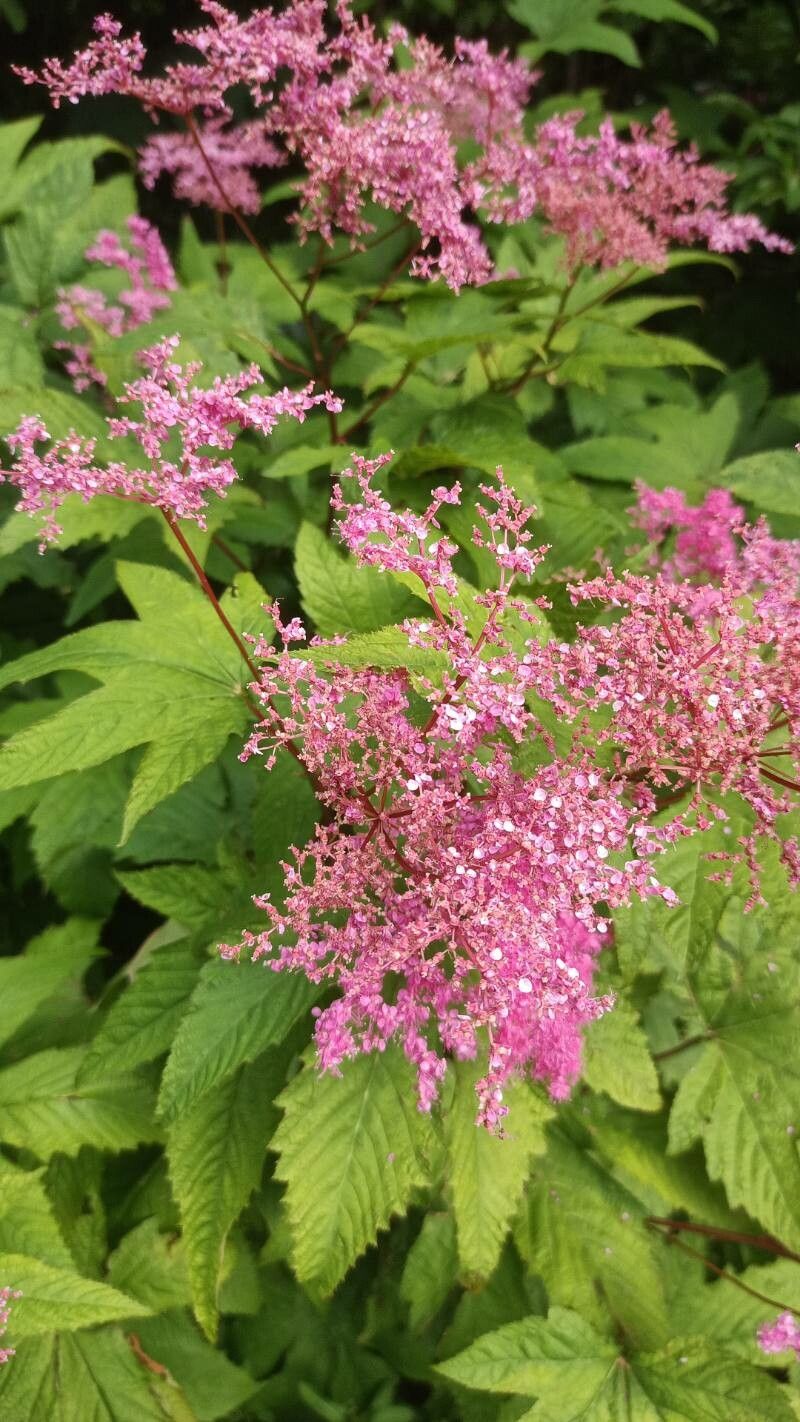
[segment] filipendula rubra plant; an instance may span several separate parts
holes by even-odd
[[[568,644],[550,639],[536,603],[512,594],[538,567],[526,510],[502,478],[485,488],[478,542],[497,564],[496,587],[465,596],[453,568],[457,550],[438,526],[460,488],[438,489],[425,515],[397,514],[372,485],[382,461],[355,461],[356,502],[337,487],[333,501],[345,543],[358,560],[418,586],[431,607],[427,620],[406,623],[410,671],[347,667],[346,653],[321,646],[294,653],[302,628],[271,610],[284,650],[274,653],[263,639],[247,659],[261,713],[244,756],[287,746],[308,771],[326,813],[315,839],[286,870],[287,899],[263,935],[243,940],[259,957],[337,986],[342,996],[317,1011],[320,1064],[335,1071],[345,1057],[399,1040],[418,1069],[420,1106],[431,1108],[448,1056],[474,1057],[486,1038],[489,1070],[478,1086],[478,1119],[492,1128],[504,1117],[503,1085],[512,1074],[531,1073],[563,1097],[580,1070],[580,1027],[612,1005],[592,995],[593,960],[609,933],[608,912],[636,897],[674,900],[652,861],[666,844],[725,815],[724,796],[736,792],[753,817],[753,830],[730,848],[758,881],[757,834],[773,835],[795,781],[782,769],[797,719],[795,552],[718,514],[705,544],[719,536],[716,589],[676,580],[698,554],[686,525],[663,572],[606,576],[571,588],[573,601],[599,600],[612,614]],[[534,215],[563,239],[567,287],[539,355],[564,321],[564,301],[583,266],[665,265],[670,244],[702,243],[716,251],[789,247],[754,218],[727,212],[724,175],[677,148],[668,115],[622,139],[607,121],[596,135],[579,134],[580,113],[549,120],[527,137],[523,110],[536,75],[522,62],[458,40],[453,57],[395,25],[383,36],[341,2],[331,31],[322,0],[299,0],[284,11],[258,10],[244,21],[214,0],[200,0],[207,23],[175,37],[195,54],[149,78],[144,45],[106,14],[95,21],[96,39],[67,65],[52,59],[24,82],[46,84],[54,103],[122,93],[183,124],[183,133],[151,138],[140,157],[146,184],[169,171],[178,197],[230,213],[295,303],[310,345],[309,368],[285,362],[329,385],[329,352],[309,316],[309,299],[337,233],[359,250],[374,231],[370,204],[396,214],[411,243],[398,269],[460,288],[498,275],[479,222],[522,222]],[[370,415],[340,433],[334,394],[243,395],[262,378],[255,366],[200,389],[197,366],[174,363],[177,336],[142,353],[145,376],[126,385],[108,433],[136,438],[145,456],[143,468],[95,461],[93,443],[71,435],[40,454],[47,428],[32,415],[8,441],[18,458],[5,476],[22,491],[20,507],[45,513],[44,541],[57,535],[56,511],[67,493],[109,493],[159,506],[224,622],[211,586],[178,527],[182,517],[202,523],[208,492],[222,494],[236,476],[227,452],[242,429],[266,435],[279,417],[326,405],[333,443],[340,443]],[[81,288],[63,293],[59,309],[66,327],[87,316],[113,337],[167,306],[174,276],[156,234],[140,223],[130,229],[130,252],[107,232],[88,250],[91,258],[129,273],[132,286],[116,308]],[[319,234],[321,255],[301,293],[260,244],[243,214],[255,206],[253,170],[290,159],[304,165],[294,223],[300,240]],[[88,346],[74,348],[69,370],[80,383],[98,379]],[[237,84],[248,89],[256,117],[235,124],[228,96]],[[667,524],[643,498],[640,516],[652,539],[681,520],[674,506]],[[791,840],[781,850],[793,879],[799,863]],[[533,747],[535,770],[524,775],[522,750]]]
[[[113,93],[132,97],[155,117],[165,114],[183,123],[183,133],[152,137],[141,152],[141,175],[151,187],[162,171],[174,175],[176,196],[230,213],[250,241],[254,235],[242,212],[254,210],[253,168],[299,159],[306,172],[297,182],[299,209],[292,217],[301,240],[317,232],[328,245],[339,232],[359,247],[375,229],[367,207],[370,201],[408,221],[413,241],[404,262],[416,276],[441,277],[454,289],[488,281],[495,268],[478,224],[464,215],[470,211],[492,222],[516,223],[536,214],[565,239],[568,266],[614,266],[626,261],[662,268],[670,245],[701,242],[716,251],[744,251],[753,242],[788,252],[792,245],[767,231],[755,216],[729,214],[725,200],[727,176],[678,148],[669,114],[659,114],[649,133],[638,125],[626,141],[605,121],[598,135],[579,136],[580,111],[547,121],[528,140],[523,125],[525,103],[538,76],[524,61],[490,53],[485,42],[456,41],[454,57],[395,23],[383,38],[366,17],[355,18],[346,0],[336,3],[336,28],[328,27],[326,0],[298,0],[282,13],[260,8],[243,20],[215,0],[198,0],[208,24],[175,33],[177,41],[194,53],[155,76],[144,75],[147,52],[139,34],[124,38],[121,24],[107,14],[95,19],[96,38],[68,64],[48,59],[39,73],[19,68],[23,82],[44,84],[55,104]],[[229,93],[238,84],[248,89],[257,119],[233,124]],[[467,142],[478,155],[460,163],[459,145]],[[262,250],[284,286],[294,290]]]
[[[396,513],[372,483],[384,460],[358,461],[348,475],[358,488],[354,503],[337,487],[333,500],[343,541],[360,562],[412,582],[429,602],[430,618],[405,622],[409,668],[420,653],[437,673],[348,668],[346,652],[317,642],[304,653],[289,650],[306,636],[297,618],[284,627],[276,607],[271,610],[282,648],[275,652],[264,638],[255,647],[264,669],[252,689],[265,711],[242,756],[266,754],[269,768],[280,745],[291,746],[311,776],[326,815],[314,838],[285,868],[285,906],[256,899],[272,920],[267,930],[221,952],[232,958],[244,947],[276,969],[300,969],[314,982],[335,984],[341,995],[316,1013],[319,1065],[336,1071],[346,1056],[378,1050],[396,1037],[418,1072],[420,1109],[431,1109],[448,1057],[475,1058],[485,1032],[489,1069],[477,1086],[479,1122],[494,1128],[504,1117],[503,1085],[514,1074],[544,1079],[555,1099],[567,1095],[580,1067],[581,1027],[613,1004],[591,996],[593,959],[609,933],[608,911],[638,897],[678,901],[659,881],[652,857],[677,837],[728,819],[724,796],[734,791],[751,812],[753,827],[728,856],[747,861],[757,898],[759,837],[777,838],[792,884],[800,878],[796,840],[780,841],[774,828],[797,782],[772,767],[792,762],[800,705],[798,658],[800,548],[743,526],[735,506],[722,534],[710,524],[707,556],[724,564],[718,588],[673,582],[669,574],[607,576],[573,586],[574,601],[601,600],[623,616],[579,630],[573,645],[543,635],[535,602],[511,596],[516,581],[530,578],[547,550],[531,548],[530,517],[497,470],[497,484],[484,486],[474,540],[497,563],[497,586],[469,599],[452,566],[458,549],[441,531],[440,514],[461,499],[460,486],[437,489],[425,514]],[[517,767],[515,748],[533,744],[541,750],[541,766],[526,778]],[[556,746],[542,702],[573,730],[568,744]]]

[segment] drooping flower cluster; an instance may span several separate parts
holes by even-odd
[[[139,151],[139,172],[145,187],[152,189],[162,174],[172,174],[175,197],[195,205],[203,205],[224,213],[231,206],[244,213],[257,213],[261,205],[261,195],[252,172],[254,168],[273,167],[285,161],[285,156],[266,133],[263,121],[229,124],[224,115],[208,119],[198,131],[198,142],[188,133],[166,133],[153,135]]]
[[[773,538],[763,520],[751,528],[725,491],[713,491],[698,509],[688,508],[679,492],[667,490],[662,494],[640,491],[638,520],[655,540],[671,526],[679,529],[674,555],[667,558],[664,571],[648,576],[611,573],[570,587],[574,605],[597,602],[609,609],[610,619],[578,628],[574,644],[552,644],[534,653],[543,677],[554,675],[547,694],[561,717],[583,725],[587,740],[611,747],[617,774],[656,791],[662,803],[677,805],[676,823],[686,831],[729,819],[723,798],[733,791],[751,814],[752,830],[740,836],[729,857],[748,863],[757,899],[759,837],[775,840],[792,884],[800,884],[800,852],[796,838],[780,835],[777,821],[793,808],[792,792],[798,790],[797,739],[800,728],[800,544]],[[688,581],[688,574],[717,578],[717,583]]]
[[[635,125],[630,140],[620,139],[608,120],[596,135],[578,135],[580,113],[549,119],[528,141],[523,124],[525,104],[537,75],[525,62],[490,53],[485,43],[457,40],[452,58],[427,39],[413,38],[397,24],[382,38],[367,18],[356,19],[347,0],[337,0],[335,32],[329,30],[325,0],[296,0],[280,13],[260,8],[243,20],[215,0],[197,0],[209,23],[175,36],[195,53],[193,60],[168,66],[161,77],[144,77],[145,50],[139,35],[124,40],[119,24],[106,14],[94,22],[97,38],[68,65],[49,59],[40,72],[18,70],[25,82],[46,84],[54,103],[113,92],[131,95],[153,113],[165,112],[187,121],[189,135],[155,137],[142,152],[142,168],[148,185],[164,170],[175,174],[177,195],[216,206],[258,208],[251,168],[273,163],[286,153],[301,159],[307,175],[298,182],[301,206],[295,218],[301,237],[317,231],[328,243],[340,231],[356,246],[374,229],[369,202],[408,218],[419,234],[409,259],[414,275],[444,278],[453,288],[487,281],[493,273],[493,262],[470,212],[511,223],[538,214],[565,239],[568,263],[664,265],[668,244],[702,242],[717,251],[744,250],[754,241],[777,250],[792,250],[752,216],[730,215],[725,204],[726,175],[698,162],[695,151],[679,152],[669,115],[658,115],[649,133]],[[230,125],[229,90],[245,85],[260,116],[256,123]],[[479,155],[462,167],[457,150],[464,139]],[[203,129],[195,116],[211,119]]]
[[[477,543],[491,552],[498,568],[498,587],[469,599],[452,568],[456,549],[439,528],[442,507],[460,502],[460,487],[436,490],[425,514],[396,513],[372,485],[381,462],[355,461],[356,502],[335,494],[343,541],[360,562],[414,578],[430,604],[430,619],[405,623],[410,673],[349,666],[346,655],[323,644],[292,653],[290,643],[305,636],[296,620],[285,629],[272,609],[283,647],[257,646],[265,667],[256,687],[265,716],[245,747],[244,758],[266,752],[269,767],[279,746],[291,743],[313,778],[326,815],[314,838],[285,867],[286,901],[282,910],[260,898],[271,924],[262,935],[244,934],[243,945],[277,969],[300,969],[314,982],[334,982],[342,994],[317,1016],[316,1038],[321,1066],[333,1070],[358,1051],[381,1050],[395,1037],[418,1070],[420,1107],[431,1108],[449,1054],[472,1058],[488,1042],[488,1070],[478,1086],[479,1120],[493,1128],[504,1116],[503,1085],[520,1072],[547,1081],[554,1097],[566,1096],[580,1064],[580,1028],[610,1006],[609,998],[592,998],[593,961],[608,932],[606,911],[634,895],[674,898],[653,875],[652,856],[670,836],[647,828],[647,804],[626,800],[622,780],[602,774],[584,750],[558,761],[526,700],[535,680],[527,628],[539,616],[535,603],[511,598],[515,579],[530,577],[545,552],[530,546],[529,516],[502,479],[484,489]],[[533,739],[543,747],[542,765],[527,779],[516,769],[514,747]]]
[[[764,1324],[758,1331],[758,1345],[765,1354],[776,1354],[792,1349],[800,1362],[800,1324],[792,1312],[784,1311],[772,1324]]]
[[[20,1291],[6,1287],[0,1288],[0,1337],[4,1336],[7,1330],[12,1302],[22,1296]],[[6,1364],[16,1351],[13,1347],[0,1346],[0,1365]]]
[[[283,415],[303,421],[308,411],[320,404],[338,412],[342,403],[329,393],[312,395],[310,386],[296,393],[286,389],[270,395],[243,393],[262,383],[264,377],[256,364],[232,376],[215,378],[208,388],[194,383],[203,366],[198,361],[182,367],[173,360],[180,338],[174,335],[139,354],[146,374],[125,386],[117,404],[139,406],[139,418],[126,414],[107,419],[110,438],[132,435],[146,456],[146,465],[134,468],[119,460],[97,465],[94,460],[96,441],[72,434],[56,442],[42,455],[36,447],[51,438],[44,424],[37,416],[26,417],[6,442],[17,458],[9,470],[0,470],[0,481],[6,479],[22,493],[16,508],[32,514],[43,513],[42,548],[61,532],[54,515],[68,494],[76,493],[86,501],[98,494],[111,494],[161,508],[172,517],[193,519],[203,528],[208,493],[222,497],[237,475],[232,459],[223,457],[245,429],[267,436]]]
[[[65,330],[76,330],[90,321],[115,338],[150,321],[156,312],[170,306],[169,293],[176,289],[177,282],[170,259],[157,231],[147,220],[133,214],[127,221],[130,242],[127,248],[114,231],[102,230],[85,253],[86,260],[125,273],[131,284],[120,292],[116,301],[111,301],[99,290],[76,284],[60,291],[55,309]],[[55,347],[67,351],[66,369],[77,391],[81,392],[94,383],[104,386],[107,378],[94,364],[91,347],[84,343],[61,341]]]
[[[578,111],[550,119],[539,127],[529,143],[520,134],[504,135],[468,168],[471,202],[496,222],[515,223],[538,214],[550,230],[564,237],[569,268],[595,264],[605,268],[628,262],[659,269],[665,265],[670,243],[686,246],[699,242],[716,252],[745,251],[755,242],[774,251],[791,252],[793,244],[768,231],[756,216],[729,213],[725,195],[731,176],[700,161],[695,147],[679,151],[673,122],[667,110],[656,115],[649,133],[642,125],[632,125],[630,140],[618,137],[610,120],[603,121],[597,134],[581,135],[578,130],[584,115]]]

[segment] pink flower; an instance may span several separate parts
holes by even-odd
[[[85,254],[86,260],[124,272],[131,284],[120,292],[117,303],[109,302],[103,292],[77,284],[60,291],[56,309],[62,324],[66,330],[77,329],[88,321],[100,326],[114,338],[149,322],[155,313],[170,306],[169,293],[177,288],[176,277],[168,255],[157,231],[146,219],[135,214],[127,219],[130,247],[126,249],[116,232],[101,230]],[[65,367],[79,393],[94,383],[106,385],[105,375],[95,367],[90,346],[85,344],[60,341],[55,346],[70,353]]]
[[[0,1288],[0,1337],[7,1331],[10,1314],[11,1302],[22,1297],[21,1292],[7,1287]],[[0,1347],[0,1365],[4,1364],[15,1355],[16,1350],[12,1347]]]
[[[764,1324],[758,1331],[758,1344],[762,1351],[767,1354],[780,1353],[791,1349],[800,1361],[800,1325],[792,1312],[785,1311],[771,1324]]]
[[[411,262],[414,275],[445,279],[453,288],[488,281],[494,269],[478,228],[466,215],[483,211],[491,221],[518,222],[537,214],[566,239],[568,263],[610,266],[627,260],[658,267],[664,264],[669,243],[703,242],[716,251],[744,250],[754,241],[783,252],[792,248],[750,215],[729,215],[724,199],[727,176],[699,163],[693,150],[679,153],[669,115],[658,114],[649,133],[635,125],[630,140],[618,139],[609,120],[597,135],[577,136],[578,113],[550,119],[529,143],[522,122],[529,91],[538,76],[522,61],[490,53],[485,42],[457,40],[452,58],[425,38],[413,38],[398,24],[383,39],[366,17],[355,18],[346,0],[336,3],[337,29],[328,33],[325,0],[296,0],[280,14],[261,8],[242,20],[215,0],[199,0],[209,23],[175,36],[195,53],[192,61],[167,66],[162,77],[143,78],[144,50],[138,34],[126,41],[117,22],[105,15],[94,23],[98,37],[68,65],[48,59],[40,74],[18,69],[25,83],[44,83],[54,102],[113,92],[131,95],[153,113],[163,111],[185,119],[198,112],[213,120],[201,141],[229,202],[256,212],[257,197],[249,170],[286,152],[301,159],[299,233],[319,232],[327,242],[339,231],[357,244],[371,230],[370,202],[410,219],[420,234]],[[141,155],[146,183],[164,169],[175,172],[180,197],[227,205],[185,136],[152,139]],[[225,132],[224,119],[230,119],[229,90],[244,84],[260,119]],[[464,168],[459,162],[458,148],[465,141],[479,152]],[[410,62],[396,63],[399,45]],[[273,156],[266,134],[280,145]]]
[[[641,125],[633,125],[629,141],[617,136],[610,120],[603,121],[597,134],[582,136],[577,131],[584,114],[578,111],[551,119],[540,126],[530,143],[519,132],[487,147],[486,152],[468,167],[473,202],[495,222],[519,222],[540,214],[549,229],[564,237],[569,268],[585,265],[612,267],[627,261],[659,269],[665,265],[670,243],[686,246],[700,241],[714,251],[742,251],[756,241],[771,251],[792,252],[793,244],[767,231],[756,217],[729,214],[724,197],[729,175],[699,161],[695,149],[679,150],[671,117],[665,110],[656,116],[649,134]]]
[[[429,603],[432,618],[404,626],[410,647],[430,654],[430,675],[349,668],[320,644],[312,654],[288,650],[289,631],[276,620],[284,650],[258,643],[264,671],[253,689],[265,712],[242,756],[264,755],[269,768],[278,747],[291,742],[312,776],[326,814],[313,839],[284,866],[286,898],[282,910],[261,897],[270,925],[260,934],[245,933],[241,944],[276,970],[300,970],[313,982],[335,982],[341,996],[317,1014],[316,1036],[320,1066],[334,1071],[355,1052],[381,1050],[394,1037],[417,1068],[420,1109],[431,1109],[449,1054],[472,1058],[488,1042],[488,1071],[478,1088],[478,1118],[493,1129],[504,1117],[503,1088],[509,1077],[523,1073],[546,1081],[554,1097],[566,1096],[579,1069],[581,1027],[611,1006],[610,999],[592,997],[593,958],[608,935],[607,909],[637,896],[675,898],[653,875],[651,859],[670,837],[645,825],[646,807],[626,802],[621,782],[601,772],[581,746],[568,760],[549,759],[527,780],[515,769],[513,746],[537,736],[549,742],[527,700],[534,683],[527,639],[512,641],[505,623],[535,618],[535,607],[512,598],[514,583],[534,571],[544,552],[531,546],[529,515],[502,479],[485,487],[477,540],[497,562],[498,587],[476,597],[473,626],[452,565],[457,549],[440,531],[441,511],[461,500],[458,487],[437,490],[424,514],[396,513],[372,485],[384,460],[358,461],[349,476],[358,488],[353,503],[336,491],[342,538],[360,562],[416,577]],[[428,703],[424,717],[415,707],[421,694]]]
[[[215,378],[210,387],[198,387],[193,381],[202,368],[199,362],[182,367],[172,359],[180,338],[176,335],[139,354],[146,375],[126,385],[118,404],[140,406],[140,418],[123,415],[106,420],[111,438],[133,435],[146,457],[146,465],[132,469],[117,460],[101,466],[94,463],[95,440],[71,435],[54,443],[43,456],[35,448],[50,437],[44,424],[36,417],[27,417],[5,442],[18,458],[11,468],[0,473],[22,492],[17,508],[33,514],[43,512],[42,549],[61,532],[54,515],[68,493],[77,493],[86,501],[98,493],[114,495],[159,507],[174,518],[190,518],[203,527],[208,493],[222,497],[237,475],[232,459],[224,457],[245,429],[267,436],[283,415],[303,421],[307,412],[319,404],[338,411],[342,404],[329,393],[313,395],[310,386],[296,393],[285,389],[273,395],[252,394],[243,399],[244,392],[262,383],[263,375],[255,364],[235,375]]]
[[[230,125],[222,115],[207,121],[198,131],[203,150],[226,195],[227,201],[223,201],[219,188],[212,179],[202,153],[190,135],[178,133],[158,134],[149,139],[139,151],[139,171],[145,186],[152,189],[161,173],[172,174],[174,196],[195,205],[203,205],[225,212],[230,205],[245,213],[257,213],[261,206],[261,196],[251,170],[260,167],[273,167],[285,161],[285,156],[265,133],[263,121]]]

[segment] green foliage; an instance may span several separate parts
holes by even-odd
[[[800,1311],[799,917],[772,862],[772,907],[745,914],[741,882],[715,883],[706,855],[727,847],[715,829],[673,847],[657,868],[681,899],[620,908],[597,978],[616,1006],[586,1029],[583,1069],[571,1103],[552,1102],[537,1085],[512,1083],[504,1138],[476,1130],[474,1086],[481,1062],[452,1062],[438,1108],[418,1112],[412,1072],[396,1045],[346,1062],[340,1079],[317,1072],[312,1011],[331,991],[263,964],[220,962],[217,947],[265,924],[252,895],[283,899],[283,862],[326,822],[309,779],[285,749],[270,772],[237,757],[256,714],[251,671],[158,511],[129,500],[67,498],[58,547],[38,557],[38,525],[0,487],[0,999],[0,1284],[20,1289],[6,1338],[17,1354],[0,1372],[2,1422],[571,1422],[787,1422],[798,1413],[795,1371],[758,1351],[755,1330],[785,1306]],[[577,617],[564,588],[578,569],[646,567],[629,515],[635,482],[680,489],[692,503],[721,485],[784,538],[800,536],[800,394],[779,321],[790,321],[794,292],[767,257],[740,263],[698,250],[671,257],[667,271],[565,272],[561,244],[534,224],[488,234],[502,279],[459,295],[399,275],[409,236],[376,212],[375,245],[354,256],[339,240],[312,281],[302,314],[275,273],[305,288],[318,252],[288,243],[281,214],[294,180],[273,184],[256,219],[275,270],[229,232],[224,280],[205,214],[183,219],[171,307],[116,341],[95,327],[81,333],[109,384],[77,397],[65,377],[54,304],[61,286],[95,280],[82,254],[100,227],[120,230],[137,203],[129,156],[142,135],[38,138],[40,117],[0,124],[0,436],[37,413],[54,435],[96,438],[99,458],[131,456],[106,430],[107,398],[137,374],[136,351],[174,330],[211,379],[257,360],[270,387],[303,385],[305,365],[346,401],[337,427],[321,412],[236,444],[237,483],[186,538],[249,657],[272,598],[332,647],[303,649],[310,661],[404,672],[413,692],[442,678],[443,658],[409,645],[398,624],[425,612],[418,579],[358,567],[328,528],[329,489],[350,457],[396,451],[379,484],[390,502],[420,512],[439,483],[463,482],[467,509],[442,508],[443,533],[458,545],[458,605],[476,636],[487,616],[478,596],[496,569],[472,540],[471,493],[500,463],[517,495],[537,505],[536,541],[552,547],[524,596],[537,632],[572,638]],[[795,50],[787,8],[727,0],[508,0],[506,6],[434,0],[438,39],[483,32],[549,67],[529,123],[581,106],[590,132],[606,100],[624,122],[649,118],[667,94],[681,133],[736,174],[736,207],[760,207],[782,231],[797,206],[798,105],[778,69]],[[358,8],[374,19],[421,20],[415,0]],[[523,775],[550,754],[541,742],[513,748]],[[26,6],[0,0],[0,17],[20,29]],[[318,370],[308,329],[330,359]]]
[[[407,1210],[414,1189],[423,1186],[427,1178],[433,1143],[431,1127],[416,1109],[410,1068],[393,1049],[357,1059],[348,1065],[341,1082],[330,1076],[320,1078],[312,1066],[306,1066],[277,1101],[285,1113],[272,1141],[279,1158],[277,1177],[286,1183],[286,1205],[293,1241],[293,1264],[300,1281],[313,1284],[324,1294],[332,1291],[352,1264],[394,1216]]]

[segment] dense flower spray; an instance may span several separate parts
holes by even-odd
[[[99,290],[76,284],[59,292],[56,311],[65,330],[75,330],[89,323],[98,326],[115,338],[150,321],[156,312],[170,307],[170,294],[177,284],[172,264],[156,229],[144,218],[133,214],[127,221],[129,245],[125,246],[115,232],[104,230],[99,233],[85,253],[86,260],[107,268],[118,269],[127,276],[130,285],[121,290],[116,301],[111,301]],[[107,378],[94,364],[90,345],[71,341],[58,341],[55,348],[67,351],[66,370],[79,394],[94,383],[104,386]]]
[[[580,1066],[580,1028],[611,1005],[591,995],[594,959],[608,932],[607,910],[635,895],[674,898],[653,875],[652,856],[670,836],[647,826],[651,803],[626,801],[623,782],[600,772],[584,749],[558,760],[527,699],[536,682],[530,659],[530,626],[541,618],[535,602],[511,597],[517,578],[530,578],[545,552],[530,546],[529,515],[502,478],[484,488],[476,543],[490,551],[499,570],[496,588],[470,597],[453,570],[456,547],[440,531],[441,510],[460,501],[460,488],[438,489],[423,516],[395,512],[372,485],[382,461],[357,460],[349,476],[359,490],[355,503],[335,492],[342,539],[360,561],[413,580],[429,602],[430,617],[404,625],[413,674],[349,668],[334,646],[316,645],[295,654],[289,647],[305,635],[296,620],[285,628],[272,608],[283,649],[261,642],[256,651],[265,666],[254,691],[265,709],[243,755],[266,754],[269,766],[280,744],[296,744],[327,814],[314,839],[286,867],[286,902],[282,912],[261,898],[271,924],[262,935],[245,934],[244,945],[275,968],[302,969],[314,982],[334,981],[342,995],[318,1014],[316,1033],[320,1064],[333,1070],[357,1051],[381,1050],[394,1037],[418,1068],[420,1107],[430,1109],[446,1066],[446,1054],[474,1058],[485,1031],[489,1067],[478,1087],[480,1121],[493,1128],[504,1116],[503,1085],[512,1074],[528,1073],[547,1082],[554,1097],[566,1096]],[[514,749],[533,740],[542,747],[542,765],[527,779],[517,769]]]
[[[503,1119],[503,1084],[515,1073],[543,1079],[556,1099],[567,1094],[580,1068],[581,1028],[612,1004],[591,994],[595,957],[608,936],[607,911],[637,896],[677,900],[654,873],[653,856],[681,836],[726,817],[725,796],[734,791],[752,813],[754,828],[731,851],[758,879],[757,837],[777,838],[774,821],[789,807],[790,780],[773,765],[790,750],[800,714],[798,548],[770,540],[780,554],[769,576],[758,545],[769,534],[740,525],[742,579],[748,578],[753,610],[746,620],[735,608],[741,589],[723,560],[721,582],[698,604],[696,586],[664,576],[609,575],[573,587],[574,601],[599,600],[616,610],[614,618],[580,628],[572,645],[548,637],[536,602],[512,594],[515,583],[532,575],[547,550],[530,547],[529,515],[502,478],[483,487],[475,543],[490,552],[497,566],[496,587],[478,595],[459,582],[452,563],[457,551],[440,527],[448,505],[460,504],[460,487],[436,489],[425,514],[397,513],[373,485],[383,461],[357,459],[346,480],[358,488],[354,501],[338,486],[333,500],[343,541],[360,562],[400,577],[428,600],[429,617],[404,623],[409,671],[351,667],[340,645],[306,640],[297,618],[284,627],[277,608],[270,608],[281,646],[256,645],[264,670],[252,689],[265,711],[242,756],[264,755],[269,768],[280,745],[291,746],[313,778],[325,814],[314,838],[286,865],[283,909],[260,897],[270,926],[221,951],[231,958],[244,948],[276,969],[300,969],[314,982],[335,984],[341,995],[316,1013],[319,1064],[336,1072],[346,1057],[398,1040],[418,1071],[420,1107],[431,1108],[449,1055],[468,1059],[488,1045],[488,1071],[478,1085],[478,1120],[493,1128]],[[536,713],[546,703],[573,734],[559,753]],[[792,839],[781,846],[791,881],[800,879],[797,845]],[[518,757],[534,749],[533,773],[523,777]],[[672,817],[652,817],[669,804]]]
[[[112,494],[161,508],[173,518],[195,520],[202,528],[209,492],[222,496],[237,476],[233,461],[225,456],[245,429],[267,436],[283,415],[303,421],[307,412],[321,403],[338,412],[342,403],[330,394],[312,394],[311,387],[295,392],[285,389],[272,395],[244,393],[263,383],[263,376],[256,364],[231,376],[215,378],[207,388],[194,383],[203,366],[198,361],[181,367],[173,358],[180,339],[175,335],[140,353],[145,375],[125,385],[117,405],[138,407],[139,417],[122,413],[107,420],[110,438],[133,436],[146,458],[142,467],[132,468],[121,460],[98,465],[95,461],[96,440],[70,434],[41,454],[36,447],[51,439],[43,422],[36,416],[26,417],[6,442],[17,458],[9,470],[0,470],[0,477],[18,488],[21,496],[16,508],[32,514],[43,513],[42,547],[56,538],[61,531],[54,515],[66,496],[74,493],[86,500],[98,494]]]
[[[596,134],[581,134],[579,112],[551,119],[527,139],[523,124],[525,104],[537,75],[524,61],[490,53],[485,42],[456,41],[453,57],[396,24],[382,37],[366,17],[355,18],[346,0],[337,0],[335,27],[329,28],[325,0],[297,0],[280,13],[260,8],[243,20],[214,0],[198,0],[208,23],[175,35],[194,57],[167,67],[160,78],[143,75],[146,52],[139,35],[124,39],[119,23],[106,14],[95,20],[96,38],[68,64],[48,59],[39,74],[21,68],[24,82],[45,84],[55,104],[89,95],[128,93],[153,114],[166,113],[186,122],[186,135],[160,135],[147,142],[140,157],[145,183],[152,185],[161,171],[174,174],[176,194],[220,208],[258,210],[252,168],[296,156],[307,171],[298,181],[300,208],[294,219],[302,238],[315,231],[328,243],[341,232],[357,247],[374,228],[370,202],[410,220],[418,235],[409,252],[412,274],[445,279],[454,289],[490,279],[494,264],[471,212],[495,221],[517,222],[536,214],[565,239],[568,263],[612,266],[625,261],[663,267],[669,243],[702,243],[718,251],[744,250],[754,241],[783,252],[792,248],[750,215],[730,215],[725,199],[728,176],[698,161],[695,150],[679,151],[669,114],[658,115],[649,132],[636,125],[624,140],[607,119]],[[228,92],[237,84],[249,90],[258,118],[233,125]],[[462,166],[457,149],[465,139],[477,155]]]
[[[224,116],[217,116],[206,121],[200,129],[197,142],[188,134],[170,132],[153,135],[139,151],[139,172],[146,187],[153,188],[161,174],[172,174],[175,197],[194,205],[207,206],[223,212],[231,206],[245,213],[257,213],[261,206],[261,194],[253,174],[253,168],[275,167],[285,161],[285,156],[265,131],[263,122],[229,123]]]
[[[7,1330],[12,1302],[22,1296],[20,1291],[6,1287],[0,1288],[0,1337],[4,1336]],[[0,1346],[0,1365],[4,1364],[15,1355],[15,1349],[11,1347]]]

